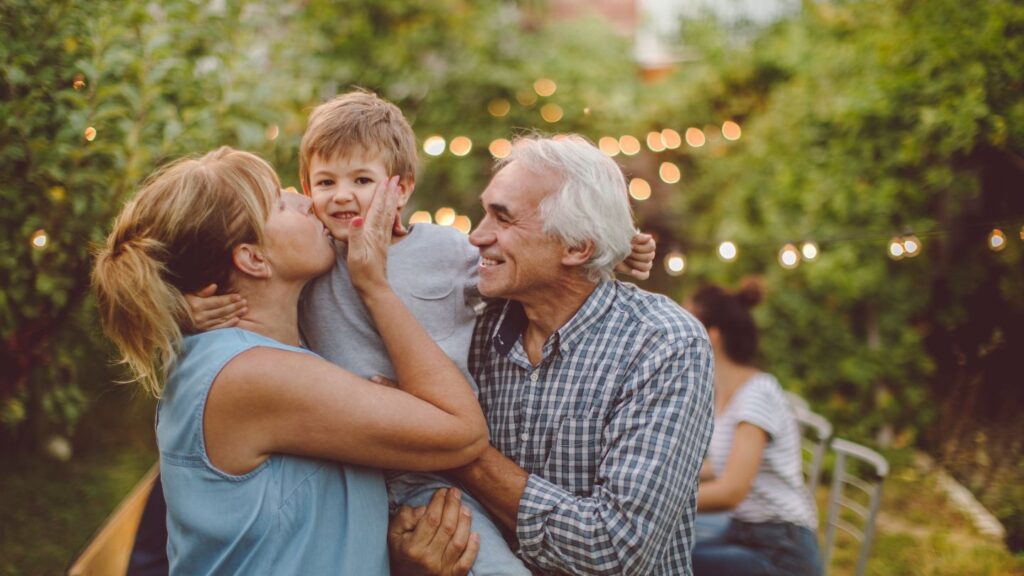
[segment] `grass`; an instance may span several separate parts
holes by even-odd
[[[108,393],[83,423],[76,438],[76,455],[65,464],[39,455],[5,459],[0,472],[0,507],[4,512],[0,528],[0,576],[60,574],[94,534],[99,525],[156,460],[152,426],[153,402],[133,399],[127,389],[117,388]],[[934,476],[913,463],[910,450],[888,454],[893,470],[885,485],[878,528],[866,574],[881,576],[934,575],[1024,575],[1024,555],[1011,555],[1002,543],[978,534],[967,518],[954,508],[937,488]],[[851,539],[838,539],[830,575],[852,574],[857,552]],[[824,517],[827,486],[818,492],[819,506]]]

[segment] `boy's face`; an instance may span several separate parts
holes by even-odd
[[[316,155],[311,159],[309,169],[309,189],[307,193],[312,199],[316,214],[336,240],[348,242],[350,221],[357,216],[365,216],[378,184],[384,183],[389,176],[382,159],[359,149],[348,155],[339,154],[329,159]],[[401,193],[398,211],[406,204],[414,184],[403,179],[399,186]]]

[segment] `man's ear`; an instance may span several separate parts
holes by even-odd
[[[563,251],[563,256],[561,262],[564,266],[571,266],[569,267],[581,266],[587,263],[593,255],[595,248],[593,240],[587,240],[576,246],[566,246]]]
[[[254,278],[269,279],[272,275],[271,267],[259,245],[244,243],[234,247],[232,251],[232,261],[236,269],[241,273]]]
[[[399,196],[397,208],[400,210],[407,204],[412,194],[415,187],[415,177],[404,177],[400,179],[399,187]]]

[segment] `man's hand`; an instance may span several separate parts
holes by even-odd
[[[217,284],[211,284],[197,292],[184,295],[191,313],[194,329],[199,332],[203,332],[215,329],[235,326],[248,311],[246,300],[240,294],[227,294],[216,297]]]
[[[470,509],[461,504],[461,493],[456,488],[437,490],[427,506],[414,509],[403,506],[390,523],[388,537],[391,558],[392,572],[397,576],[465,576],[473,566],[479,549],[479,534],[470,533],[471,515]]]
[[[656,245],[652,235],[643,233],[637,233],[632,240],[632,251],[628,257],[622,262],[616,266],[616,272],[622,274],[627,274],[639,280],[645,280],[649,278],[655,257]]]

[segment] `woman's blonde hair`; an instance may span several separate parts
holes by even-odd
[[[185,295],[215,282],[221,294],[230,288],[233,248],[242,243],[262,244],[264,225],[280,192],[279,179],[268,163],[253,154],[224,147],[200,157],[184,158],[164,166],[148,178],[137,195],[123,207],[104,246],[97,253],[92,278],[103,329],[122,353],[119,362],[128,366],[135,380],[156,397],[160,395],[167,370],[173,365],[184,333],[193,326]]]

